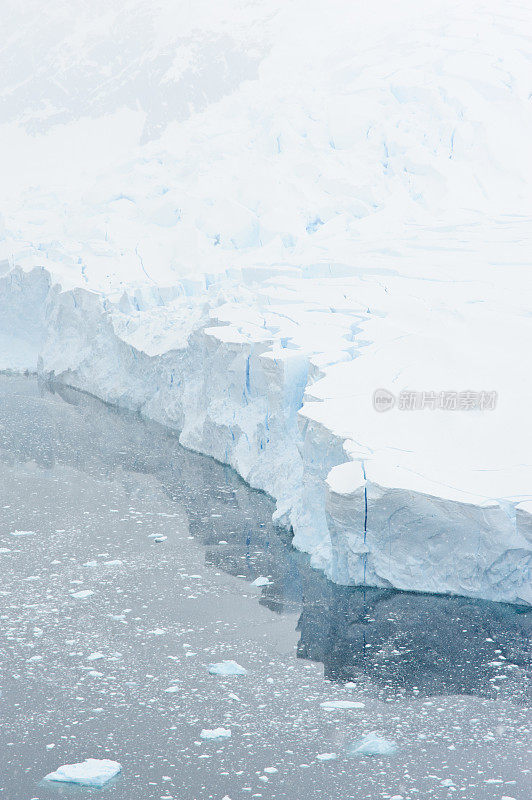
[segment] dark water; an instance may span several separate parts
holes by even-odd
[[[0,382],[0,421],[1,719],[0,799],[47,798],[56,795],[94,796],[99,790],[40,784],[41,777],[59,765],[89,757],[112,757],[123,763],[123,774],[101,791],[118,799],[260,797],[446,798],[454,795],[470,799],[531,798],[529,760],[530,640],[531,614],[520,608],[473,600],[334,586],[308,567],[307,558],[291,548],[288,534],[271,526],[272,502],[246,486],[231,469],[183,449],[167,431],[66,388],[51,390],[30,379],[1,377]],[[371,729],[398,742],[398,754],[391,758],[348,759],[349,745]],[[250,671],[244,678],[214,679],[206,673],[208,662],[233,657]],[[365,703],[364,710],[324,712],[319,703],[332,699],[352,699]],[[200,742],[199,730],[223,725],[232,729],[229,741]],[[249,586],[260,575],[272,581],[261,589]],[[95,593],[84,599],[73,598],[73,592],[87,589]],[[333,761],[316,759],[319,753],[336,753]],[[33,531],[29,536],[13,536],[14,530]]]

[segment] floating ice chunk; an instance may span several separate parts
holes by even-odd
[[[337,754],[335,753],[321,753],[316,756],[317,760],[324,761],[333,760],[337,758]]]
[[[121,566],[123,563],[123,561],[119,559],[117,559],[113,560],[106,561],[103,563],[107,566]]]
[[[203,739],[208,739],[231,738],[231,730],[223,727],[212,729],[204,729],[201,731],[200,736]]]
[[[259,576],[250,584],[253,586],[260,587],[264,586],[269,585],[273,582],[268,578],[264,576]]]
[[[223,676],[230,675],[243,675],[247,674],[247,670],[241,666],[236,662],[232,660],[226,660],[220,662],[209,664],[209,673],[213,675],[219,675]]]
[[[6,547],[1,547],[0,549],[0,553],[3,554],[11,552],[11,549]]]
[[[375,732],[371,732],[353,744],[348,750],[348,755],[390,755],[396,752],[397,748],[396,744],[393,740],[388,740],[380,736]]]
[[[99,563],[95,560],[91,560],[93,561],[88,561],[83,564],[83,566],[88,567],[96,567],[98,564]]]
[[[118,762],[106,759],[95,759],[89,758],[82,762],[60,766],[56,771],[45,776],[44,780],[73,783],[86,786],[101,787],[121,771],[121,766]]]
[[[278,772],[278,769],[272,766],[273,767],[267,767],[263,770],[265,773],[274,774]]]
[[[320,703],[321,708],[326,710],[343,709],[357,709],[364,708],[365,704],[361,702],[345,700],[332,700]]]
[[[81,591],[74,592],[70,595],[74,598],[79,599],[84,599],[89,597],[93,595],[95,591],[91,590],[79,590]]]
[[[18,536],[16,537],[25,536],[34,535],[35,531],[32,531],[16,530],[11,532],[12,537],[13,536]]]
[[[176,685],[170,685],[169,687],[164,690],[167,693],[175,693],[179,691],[180,687]]]
[[[101,659],[105,657],[104,654],[98,651],[96,651],[88,655],[86,661],[93,661]]]

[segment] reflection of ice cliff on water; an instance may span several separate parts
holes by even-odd
[[[323,586],[321,597],[315,596],[312,586],[305,594],[299,625],[301,634],[298,656],[324,662],[324,676],[335,681],[355,680],[365,676],[384,690],[417,690],[421,693],[470,694],[485,696],[511,696],[520,700],[530,699],[531,614],[509,606],[460,598],[410,594],[378,589],[354,589]]]
[[[203,542],[207,563],[250,582],[259,576],[270,576],[272,583],[262,588],[260,602],[276,612],[300,613],[298,656],[324,663],[324,676],[331,681],[368,681],[384,692],[457,693],[509,697],[524,701],[529,693],[531,613],[513,606],[464,598],[403,593],[391,590],[340,587],[309,567],[307,557],[291,548],[285,532],[275,529],[270,522],[273,504],[266,495],[252,490],[227,466],[183,449],[172,435],[158,426],[142,422],[135,414],[115,410],[89,397],[61,386],[61,399],[46,391],[46,403],[33,401],[39,391],[36,382],[11,378],[1,382],[0,424],[4,457],[51,466],[56,461],[69,464],[89,474],[112,474],[127,486],[128,473],[152,475],[187,515],[190,532]]]

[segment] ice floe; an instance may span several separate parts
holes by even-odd
[[[89,758],[82,762],[64,765],[60,767],[55,771],[45,776],[44,780],[51,781],[71,783],[87,786],[98,787],[103,786],[121,771],[121,764],[115,761],[106,759],[97,759]]]
[[[208,670],[210,674],[220,676],[247,675],[247,670],[232,659],[219,662],[210,664]]]
[[[364,708],[365,704],[362,702],[346,700],[331,700],[320,703],[320,707],[326,710],[358,709]]]
[[[386,739],[375,732],[371,732],[352,744],[347,749],[348,755],[393,755],[397,750],[397,744],[392,740]]]
[[[268,585],[269,585],[273,582],[270,579],[264,576],[259,576],[250,584],[253,586],[260,587]]]
[[[219,727],[214,729],[203,729],[200,734],[200,738],[205,739],[222,739],[231,737],[231,730],[223,727]]]

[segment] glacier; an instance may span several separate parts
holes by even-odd
[[[293,531],[293,543],[334,581],[532,604],[532,428],[529,417],[532,380],[529,368],[532,295],[530,247],[532,227],[530,71],[522,43],[532,44],[532,13],[518,4],[479,0],[463,6],[380,0],[370,14],[361,3],[332,2],[326,16],[320,3],[241,2],[199,3],[188,18],[164,0],[154,12],[144,0],[119,1],[104,25],[94,11],[68,8],[52,1],[47,22],[25,19],[27,39],[1,81],[9,103],[0,126],[0,370],[33,372],[133,410],[176,431],[182,444],[232,466],[250,484],[276,500],[275,523]],[[464,411],[439,409],[375,411],[371,398],[378,388],[392,393],[497,391],[496,407]],[[96,41],[115,54],[127,38],[141,36],[148,57],[124,46],[127,74],[103,57]],[[24,48],[33,46],[42,58],[38,76],[25,75]],[[157,97],[141,92],[148,79],[161,85]],[[52,89],[59,63],[64,93]],[[15,3],[7,26],[21,24]],[[46,51],[40,35],[47,24]]]

